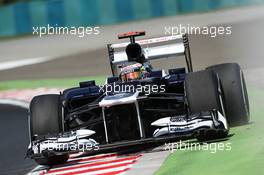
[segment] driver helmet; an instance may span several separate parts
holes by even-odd
[[[120,77],[122,81],[126,81],[137,80],[143,79],[149,76],[149,72],[147,71],[145,66],[143,64],[139,63],[135,63],[135,64],[128,65],[121,68]]]

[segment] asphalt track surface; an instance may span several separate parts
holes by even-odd
[[[25,174],[35,167],[36,165],[32,160],[28,159],[24,159],[27,148],[29,143],[28,129],[28,123],[27,116],[28,118],[27,110],[22,108],[13,106],[5,105],[0,105],[0,131],[1,135],[0,154],[0,175],[10,175],[15,174],[13,175]]]

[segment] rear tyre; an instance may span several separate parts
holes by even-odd
[[[207,69],[211,70],[218,74],[220,79],[221,80],[224,91],[225,92],[224,97],[226,101],[226,107],[227,105],[226,114],[227,120],[230,126],[235,126],[247,124],[249,121],[250,116],[249,109],[249,104],[247,92],[246,85],[243,73],[240,67],[237,63],[228,63],[224,64],[221,64],[208,67]]]
[[[51,94],[47,95],[43,95],[37,96],[33,98],[30,104],[30,130],[31,140],[34,141],[35,136],[41,136],[49,134],[57,134],[63,131],[62,122],[62,106],[60,100],[60,96],[56,94]],[[43,155],[43,158],[35,158],[35,160],[38,164],[45,165],[51,165],[58,164],[66,162],[68,158],[68,154],[65,154],[61,155]]]
[[[192,114],[198,113],[202,111],[206,111],[217,110],[224,116],[225,116],[225,105],[223,95],[224,92],[222,91],[221,84],[218,77],[217,76],[214,72],[208,70],[204,70],[202,71],[190,73],[186,75],[185,84],[185,91],[189,113]],[[228,133],[228,130],[223,132],[222,131],[218,132],[212,131],[206,132],[202,132],[202,131],[197,133],[197,139],[200,141],[211,140],[216,139],[223,138],[227,137]]]

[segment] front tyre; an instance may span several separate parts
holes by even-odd
[[[213,71],[218,74],[221,81],[225,93],[224,96],[226,103],[227,108],[226,109],[226,117],[228,122],[230,126],[234,126],[243,125],[248,123],[250,118],[249,107],[249,103],[246,85],[243,73],[240,67],[237,63],[226,63],[224,64],[214,65],[207,68],[208,69]]]
[[[214,110],[219,111],[225,118],[225,101],[223,97],[224,92],[222,88],[221,83],[217,75],[213,71],[207,70],[190,73],[186,75],[185,84],[185,93],[187,102],[186,102],[189,110],[189,114],[195,114],[204,111],[210,111]],[[196,135],[197,141],[204,141],[218,139],[227,137],[228,133],[228,127],[227,130],[199,130]]]
[[[45,95],[35,96],[32,100],[30,104],[30,129],[31,141],[34,141],[35,136],[43,136],[49,134],[57,134],[64,131],[63,130],[62,109],[62,107],[60,99],[60,95],[54,94],[47,94],[49,95]],[[42,158],[35,158],[35,160],[38,164],[43,165],[51,165],[63,163],[67,161],[69,157],[67,153],[62,155],[45,155],[44,154]]]

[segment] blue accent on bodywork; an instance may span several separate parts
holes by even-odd
[[[171,85],[172,84],[176,84],[183,83],[185,79],[186,74],[173,74],[175,75],[170,75],[166,78],[167,82],[167,83]]]
[[[97,96],[101,94],[103,92],[100,92],[100,87],[98,86],[93,86],[89,87],[81,88],[78,87],[64,90],[63,95],[64,98],[66,99],[70,99],[83,97],[88,96]]]
[[[162,70],[154,70],[150,72],[150,77],[162,77]]]

